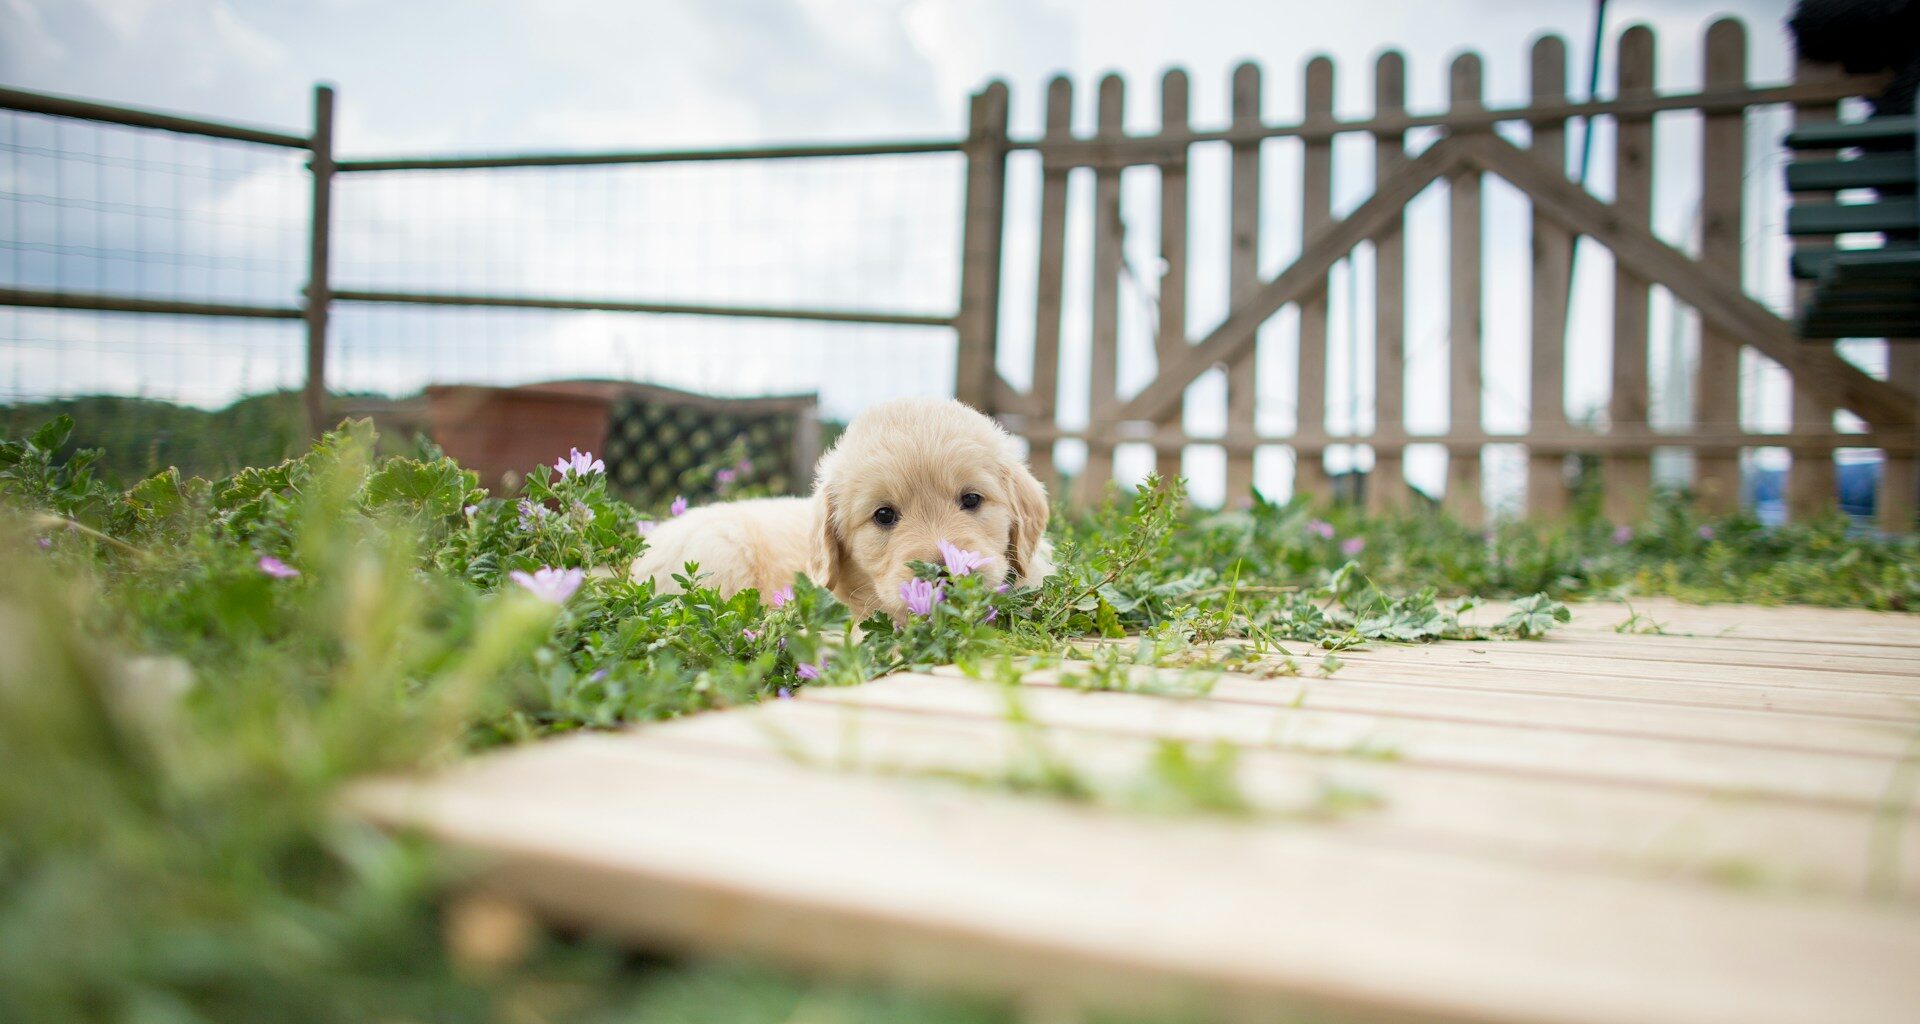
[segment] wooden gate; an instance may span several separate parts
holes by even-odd
[[[1531,48],[1531,99],[1525,106],[1491,110],[1482,101],[1480,56],[1464,53],[1451,63],[1449,107],[1431,115],[1406,110],[1404,59],[1389,51],[1375,62],[1372,116],[1344,120],[1334,115],[1334,63],[1321,56],[1305,67],[1305,115],[1294,123],[1268,124],[1260,110],[1261,70],[1247,63],[1233,72],[1231,125],[1203,131],[1189,125],[1188,76],[1172,70],[1161,81],[1161,126],[1148,136],[1123,131],[1124,81],[1111,74],[1099,82],[1097,128],[1077,135],[1071,123],[1072,82],[1060,77],[1048,86],[1044,135],[1018,140],[1007,134],[1008,90],[995,82],[973,102],[957,390],[961,397],[998,414],[1032,441],[1036,471],[1051,476],[1053,441],[1080,438],[1089,451],[1075,490],[1083,499],[1112,479],[1114,445],[1139,441],[1153,446],[1161,474],[1177,473],[1187,444],[1223,446],[1230,500],[1250,492],[1256,448],[1284,444],[1296,457],[1295,491],[1326,494],[1325,450],[1338,444],[1371,446],[1375,466],[1367,503],[1385,509],[1405,499],[1403,456],[1408,444],[1442,444],[1449,454],[1445,506],[1469,521],[1482,517],[1481,463],[1489,444],[1524,444],[1528,456],[1527,511],[1548,516],[1566,507],[1566,455],[1601,459],[1610,515],[1634,518],[1648,496],[1655,447],[1693,450],[1699,499],[1717,512],[1738,504],[1740,450],[1781,445],[1794,453],[1788,492],[1796,515],[1832,507],[1836,448],[1880,448],[1888,458],[1882,522],[1900,530],[1912,526],[1919,365],[1910,346],[1893,346],[1891,382],[1869,376],[1826,343],[1801,342],[1786,321],[1748,295],[1740,277],[1748,110],[1790,104],[1798,120],[1835,118],[1838,102],[1874,84],[1806,66],[1787,84],[1759,86],[1747,82],[1745,28],[1725,18],[1704,37],[1705,85],[1691,94],[1656,91],[1653,32],[1638,25],[1619,35],[1613,95],[1584,102],[1568,98],[1566,44],[1548,35]],[[1482,427],[1482,181],[1489,174],[1509,182],[1530,200],[1532,222],[1531,419],[1522,434],[1491,434]],[[1406,205],[1436,181],[1449,185],[1449,428],[1439,435],[1415,434],[1404,423],[1405,275],[1436,270],[1408,265],[1403,237]],[[1366,435],[1328,430],[1325,399],[1329,270],[1365,241],[1375,249],[1375,429]],[[1133,395],[1117,391],[1119,290],[1123,272],[1120,172],[1135,165],[1158,168],[1162,270],[1157,297],[1156,377]],[[1037,150],[1042,166],[1032,388],[1019,392],[995,372],[1007,153]],[[1613,379],[1604,432],[1571,423],[1562,399],[1574,240],[1582,236],[1611,250],[1614,261]],[[1202,338],[1187,338],[1189,152],[1194,144],[1225,142],[1231,150],[1230,312]],[[1094,177],[1089,425],[1065,430],[1057,421],[1068,174],[1089,167]],[[1690,110],[1702,114],[1700,244],[1695,256],[1666,243],[1651,230],[1654,114]],[[1648,416],[1648,297],[1655,284],[1698,313],[1702,326],[1691,426],[1657,431]],[[1263,142],[1298,138],[1303,156],[1300,255],[1271,279],[1257,273]],[[1297,430],[1276,436],[1255,429],[1255,341],[1258,328],[1289,303],[1299,308]],[[1786,435],[1750,432],[1742,423],[1737,370],[1743,345],[1780,364],[1794,381],[1793,426]],[[1603,202],[1573,180],[1568,156],[1569,122],[1613,118],[1615,198]],[[1371,196],[1342,218],[1332,215],[1333,140],[1345,132],[1371,135],[1376,183]],[[1227,368],[1226,434],[1193,438],[1180,426],[1188,384],[1215,366]],[[1833,411],[1847,409],[1869,425],[1865,434],[1836,431]],[[1411,129],[1438,129],[1436,141],[1415,152],[1407,144]],[[1519,146],[1494,127],[1526,124],[1531,142]]]

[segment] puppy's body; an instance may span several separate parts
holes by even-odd
[[[633,565],[633,575],[674,589],[671,577],[688,561],[697,562],[708,584],[728,594],[751,586],[766,594],[788,584],[797,572],[831,590],[859,619],[878,609],[900,618],[906,614],[900,587],[910,576],[908,561],[940,562],[940,541],[988,556],[978,572],[994,585],[1013,579],[1033,583],[1051,573],[1050,548],[1043,536],[1049,510],[1045,493],[1019,457],[1013,440],[996,423],[959,402],[943,399],[909,399],[881,404],[860,415],[819,463],[813,496],[728,503],[691,511],[658,527],[649,537],[649,548]]]
[[[680,589],[670,578],[689,562],[697,563],[704,583],[728,595],[750,587],[766,595],[792,583],[796,574],[807,573],[816,546],[812,523],[812,498],[781,497],[741,501],[693,509],[657,527],[648,538],[648,547],[633,566],[635,578],[654,577],[668,593]]]

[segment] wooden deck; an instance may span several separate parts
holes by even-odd
[[[581,735],[482,759],[435,780],[374,782],[355,793],[355,806],[385,824],[412,825],[491,858],[493,887],[548,917],[662,948],[759,954],[799,966],[1013,993],[1049,1013],[1084,1002],[1139,1011],[1198,1010],[1224,1018],[1598,1022],[1914,1022],[1920,997],[1920,617],[1807,609],[1646,605],[1669,635],[1621,635],[1622,605],[1580,606],[1572,625],[1542,641],[1450,644],[1348,651],[1331,679],[1222,675],[1204,698],[1061,689],[1053,672],[1030,673],[1016,689],[966,679],[950,668],[612,735]],[[1237,747],[1242,816],[1131,807],[1157,744],[1168,739]],[[1107,797],[1092,803],[1014,793],[986,782],[1035,761],[1069,766]]]

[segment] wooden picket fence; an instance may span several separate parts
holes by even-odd
[[[1176,473],[1188,444],[1224,447],[1229,499],[1250,493],[1256,449],[1281,444],[1295,454],[1295,491],[1328,493],[1323,454],[1334,445],[1369,445],[1375,464],[1366,502],[1378,510],[1407,500],[1402,459],[1409,444],[1438,444],[1449,451],[1445,507],[1465,519],[1482,518],[1482,453],[1491,444],[1523,444],[1528,455],[1527,511],[1552,516],[1568,502],[1567,457],[1599,457],[1611,516],[1637,516],[1648,496],[1655,448],[1689,448],[1695,455],[1694,491],[1715,512],[1738,506],[1741,449],[1770,446],[1790,449],[1789,507],[1798,516],[1833,507],[1836,448],[1880,448],[1889,468],[1880,504],[1883,524],[1901,530],[1913,527],[1919,362],[1911,345],[1893,345],[1890,382],[1873,378],[1839,356],[1831,342],[1807,342],[1744,289],[1741,276],[1748,110],[1788,104],[1798,122],[1838,117],[1838,103],[1875,85],[1822,66],[1802,66],[1788,84],[1749,83],[1745,27],[1723,18],[1704,35],[1704,87],[1688,94],[1656,90],[1654,33],[1640,25],[1618,35],[1611,95],[1587,101],[1569,99],[1566,43],[1547,35],[1531,47],[1531,100],[1523,106],[1495,110],[1482,102],[1482,58],[1467,52],[1452,61],[1448,108],[1424,115],[1406,109],[1406,61],[1389,50],[1374,63],[1372,115],[1346,120],[1334,115],[1335,64],[1322,56],[1306,65],[1303,117],[1276,125],[1262,117],[1260,67],[1249,62],[1233,71],[1231,124],[1199,130],[1189,122],[1188,76],[1176,68],[1161,79],[1161,129],[1143,136],[1123,130],[1125,82],[1115,74],[1100,80],[1094,132],[1077,134],[1072,122],[1073,82],[1058,78],[1047,88],[1044,134],[1023,140],[1008,135],[1008,89],[996,82],[975,96],[972,107],[957,380],[959,397],[998,414],[1030,439],[1037,471],[1053,475],[1053,441],[1078,438],[1089,450],[1076,490],[1084,498],[1112,479],[1115,444],[1149,443],[1162,473]],[[1524,434],[1493,434],[1482,428],[1482,182],[1496,175],[1526,194],[1532,217],[1531,420]],[[1438,270],[1407,265],[1403,208],[1436,181],[1449,185],[1449,429],[1438,435],[1415,435],[1404,423],[1405,378],[1405,277]],[[1019,392],[995,372],[1007,154],[1037,150],[1043,167],[1031,390]],[[1121,172],[1128,167],[1158,168],[1161,276],[1159,280],[1155,379],[1131,396],[1117,391],[1122,253]],[[1374,429],[1365,435],[1327,429],[1328,271],[1365,241],[1375,247]],[[1570,275],[1578,236],[1608,248],[1614,257],[1612,390],[1603,432],[1570,422],[1563,400]],[[1195,144],[1225,142],[1231,149],[1230,312],[1202,338],[1187,337],[1189,153]],[[1057,420],[1069,173],[1090,167],[1094,178],[1089,425],[1064,429]],[[1651,230],[1655,114],[1696,110],[1704,121],[1699,162],[1702,231],[1697,255],[1669,246]],[[1684,430],[1657,430],[1649,421],[1648,320],[1654,284],[1699,314],[1703,333],[1693,382],[1695,421]],[[1297,139],[1303,156],[1300,255],[1272,279],[1258,274],[1264,142]],[[1299,310],[1297,429],[1282,435],[1256,430],[1255,333],[1288,303]],[[1785,435],[1753,433],[1742,425],[1738,373],[1743,346],[1781,365],[1793,378],[1793,428]],[[1612,202],[1597,198],[1572,180],[1568,149],[1570,121],[1613,118],[1615,180]],[[1375,192],[1342,219],[1331,214],[1334,139],[1349,132],[1372,138]],[[1226,434],[1192,437],[1181,426],[1187,385],[1214,367],[1227,368]],[[1868,424],[1865,434],[1836,431],[1834,410],[1850,410]],[[1493,129],[1509,122],[1528,125],[1531,143],[1519,147]],[[1415,153],[1406,137],[1413,128],[1439,128],[1438,140]]]

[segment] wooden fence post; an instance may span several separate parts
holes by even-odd
[[[1241,303],[1260,285],[1258,262],[1260,231],[1261,142],[1256,139],[1231,144],[1230,250],[1228,266],[1229,310]],[[1254,484],[1257,389],[1257,342],[1228,367],[1227,414],[1226,498],[1230,507],[1250,500]],[[1258,129],[1261,125],[1261,70],[1250,61],[1236,67],[1232,80],[1232,121],[1236,129]]]
[[[331,188],[335,170],[333,154],[333,125],[334,91],[329,85],[317,85],[314,92],[314,123],[309,162],[312,190],[310,211],[308,269],[304,307],[306,329],[306,378],[303,391],[303,404],[309,437],[316,439],[334,425],[330,419],[327,396],[327,364],[328,330],[331,297],[330,274]]]
[[[1530,431],[1568,432],[1564,393],[1565,344],[1574,241],[1572,234],[1534,208],[1531,213],[1532,271]],[[1529,451],[1526,493],[1527,514],[1539,518],[1555,518],[1565,513],[1568,503],[1565,451]],[[1531,94],[1534,105],[1558,104],[1566,101],[1566,50],[1564,40],[1548,34],[1535,42],[1531,56]],[[1568,160],[1566,118],[1531,121],[1531,151],[1556,169],[1565,169]]]
[[[1111,438],[1118,406],[1117,383],[1119,288],[1124,259],[1120,164],[1104,160],[1095,169],[1095,184],[1091,334],[1090,401],[1086,463],[1075,490],[1082,503],[1096,502],[1113,477],[1113,447]],[[1124,80],[1117,74],[1108,74],[1099,82],[1096,137],[1111,139],[1124,134]]]
[[[1649,283],[1616,262],[1614,280],[1614,338],[1610,419],[1613,432],[1645,434],[1649,422],[1648,379]],[[1652,208],[1652,121],[1650,116],[1617,116],[1615,206],[1621,219],[1635,225],[1650,225]],[[1615,522],[1635,521],[1644,514],[1652,485],[1649,450],[1610,451],[1604,461],[1604,513]],[[1645,25],[1634,25],[1619,36],[1615,91],[1623,99],[1651,97],[1655,91],[1655,45],[1653,33]]]
[[[1790,448],[1791,459],[1785,486],[1788,518],[1799,521],[1831,513],[1836,505],[1837,483],[1832,449],[1826,448]],[[1835,408],[1804,390],[1796,379],[1792,391],[1790,433],[1832,431]],[[1838,106],[1831,103],[1795,104],[1792,109],[1792,127],[1838,120]],[[1828,80],[1840,74],[1840,66],[1796,61],[1794,82]],[[1833,246],[1834,238],[1796,235],[1792,243],[1795,250]],[[1797,313],[1811,296],[1813,282],[1795,280],[1794,307]],[[1831,199],[1831,194],[1798,193],[1794,202],[1822,202]],[[1796,155],[1802,160],[1818,154],[1803,152]],[[1806,342],[1827,345],[1831,342]]]
[[[1375,263],[1375,426],[1374,465],[1365,491],[1368,510],[1378,513],[1401,507],[1406,496],[1403,455],[1406,434],[1404,420],[1404,285],[1405,271],[1404,218],[1396,213],[1386,229],[1374,237]],[[1374,90],[1376,118],[1402,113],[1405,105],[1405,59],[1398,51],[1385,51],[1376,60]],[[1375,186],[1400,170],[1405,161],[1404,133],[1374,133]]]
[[[1464,523],[1477,526],[1484,521],[1486,512],[1481,491],[1481,445],[1457,438],[1477,436],[1483,431],[1481,403],[1482,379],[1482,181],[1479,169],[1467,169],[1449,176],[1449,219],[1450,299],[1449,328],[1449,433],[1457,439],[1448,445],[1448,477],[1444,499],[1446,507]],[[1456,57],[1450,68],[1450,111],[1457,112],[1476,110],[1481,106],[1482,70],[1479,55],[1469,52]]]
[[[1699,261],[1704,269],[1738,287],[1741,282],[1746,140],[1744,111],[1728,111],[1703,117],[1701,161],[1701,237]],[[1697,430],[1733,432],[1740,430],[1740,338],[1703,322],[1694,380],[1694,422]],[[1721,516],[1739,510],[1741,477],[1739,448],[1701,448],[1695,450],[1695,493],[1703,511]],[[1706,33],[1704,54],[1705,88],[1733,90],[1746,86],[1746,38],[1744,26],[1735,18],[1717,20]]]
[[[969,135],[965,146],[967,169],[963,230],[960,307],[955,323],[957,331],[955,397],[979,410],[992,415],[994,407],[1001,259],[1003,239],[1008,112],[1008,87],[995,81],[971,98]]]
[[[1028,462],[1034,475],[1051,489],[1057,485],[1058,475],[1054,460],[1053,430],[1057,429],[1057,411],[1065,236],[1070,166],[1055,162],[1042,151],[1042,190],[1038,250],[1038,272],[1032,382],[1030,393],[1029,422],[1036,424],[1043,439],[1031,445]],[[1045,136],[1048,141],[1070,140],[1072,133],[1072,84],[1069,78],[1059,75],[1048,84],[1045,112]]]
[[[1173,363],[1189,345],[1186,329],[1186,291],[1188,235],[1188,174],[1187,149],[1182,145],[1177,158],[1160,165],[1160,252],[1163,263],[1158,292],[1158,318],[1156,326],[1156,351],[1161,364]],[[1189,129],[1189,83],[1185,71],[1171,68],[1162,79],[1162,135],[1184,135]],[[1156,445],[1156,468],[1161,478],[1170,479],[1182,474],[1183,448]],[[1182,418],[1176,414],[1166,422],[1179,426]]]
[[[1324,274],[1298,303],[1298,330],[1294,494],[1329,500],[1333,497],[1323,460],[1327,433],[1326,417],[1328,278]],[[1301,248],[1331,221],[1332,134],[1307,132],[1303,137]],[[1335,68],[1331,59],[1317,55],[1306,64],[1304,87],[1304,123],[1311,124],[1332,121]]]

